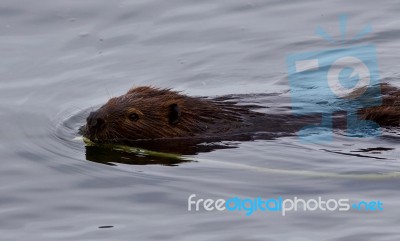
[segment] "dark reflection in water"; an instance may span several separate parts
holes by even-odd
[[[106,225],[104,226],[100,226],[97,228],[101,229],[111,228],[115,227],[110,225]]]
[[[346,153],[341,151],[337,151],[331,150],[321,149],[324,151],[338,154],[343,155],[353,156],[356,157],[371,158],[380,160],[384,160],[388,158],[379,157],[368,155],[353,153]],[[373,154],[381,154],[379,153],[370,153]],[[388,150],[394,150],[389,148]],[[357,152],[355,151],[350,151],[353,152]],[[376,148],[371,148],[374,149]]]
[[[133,153],[129,153],[122,151],[115,150],[111,148],[107,148],[98,146],[86,146],[86,159],[93,162],[100,163],[108,165],[115,165],[115,163],[127,164],[132,165],[150,165],[155,164],[167,166],[175,166],[181,163],[188,162],[190,161],[182,158],[176,157],[161,157],[155,156],[141,155]]]
[[[366,153],[370,152],[375,154],[379,154],[383,152],[384,151],[394,150],[394,148],[378,147],[374,147],[376,148],[363,148],[352,152],[362,152]]]
[[[86,145],[86,159],[90,161],[111,165],[115,165],[112,163],[119,163],[135,165],[149,165],[156,164],[168,166],[174,166],[178,164],[192,161],[183,157],[183,155],[195,155],[201,153],[209,152],[222,149],[238,148],[238,142],[219,142],[217,140],[187,139],[161,139],[163,140],[134,141],[126,142],[127,146],[119,147],[111,144],[107,145]],[[243,140],[244,141],[250,140],[251,136],[250,134],[236,137],[235,141]]]

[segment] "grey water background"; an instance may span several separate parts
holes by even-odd
[[[400,171],[397,129],[389,130],[380,138],[352,139],[338,133],[332,143],[313,145],[303,144],[295,137],[232,143],[238,147],[189,156],[194,161],[175,166],[118,164],[111,166],[86,160],[84,143],[73,139],[88,110],[103,103],[110,97],[123,94],[132,86],[151,85],[182,90],[187,94],[209,96],[239,93],[280,93],[287,98],[289,89],[285,60],[288,54],[337,47],[315,35],[314,30],[319,25],[336,38],[340,37],[338,16],[345,12],[349,15],[348,35],[353,36],[369,22],[375,31],[356,44],[372,43],[376,45],[381,79],[395,85],[399,83],[400,23],[398,1],[237,1],[152,0],[144,1],[53,1],[1,0],[0,5],[0,192],[0,240],[399,240],[400,208],[399,178],[380,179],[332,177],[313,175],[303,175],[301,171],[336,174],[385,173]],[[293,212],[284,217],[277,213],[257,212],[248,217],[244,212],[187,212],[187,199],[193,192],[200,198],[260,197],[343,198],[354,200],[381,200],[384,204],[384,212]],[[293,171],[285,174],[269,172],[270,168]],[[272,100],[268,105],[291,105]]]

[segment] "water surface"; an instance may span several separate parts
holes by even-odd
[[[51,1],[3,0],[0,6],[0,73],[0,151],[1,162],[0,173],[0,231],[2,240],[374,240],[398,240],[400,236],[399,178],[350,178],[359,174],[379,174],[400,171],[397,129],[387,130],[383,137],[351,139],[338,132],[331,143],[310,145],[299,142],[298,137],[284,137],[272,140],[226,143],[237,147],[185,156],[192,161],[170,165],[160,165],[149,157],[138,157],[134,163],[126,164],[109,161],[112,165],[91,161],[83,142],[75,139],[77,130],[89,111],[99,106],[112,96],[121,95],[133,86],[148,85],[173,88],[190,95],[209,96],[230,94],[277,93],[283,98],[289,97],[286,61],[286,56],[293,53],[332,48],[336,47],[314,34],[316,26],[322,26],[333,36],[339,38],[338,15],[348,13],[348,34],[353,36],[369,22],[374,31],[356,44],[376,44],[381,80],[399,85],[398,57],[400,53],[398,1],[375,2],[345,1],[184,1],[180,0],[120,1]],[[294,212],[284,217],[277,213],[258,212],[248,217],[242,212],[187,212],[187,199],[192,192],[203,198],[259,197],[346,198],[354,200],[381,200],[384,204],[383,212]],[[267,105],[286,106],[291,104],[265,100]]]

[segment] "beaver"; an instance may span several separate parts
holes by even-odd
[[[270,139],[278,133],[285,136],[292,135],[306,125],[319,122],[321,118],[309,117],[295,117],[287,114],[271,115],[255,111],[253,110],[259,106],[241,105],[226,98],[191,97],[174,90],[144,86],[130,89],[127,93],[121,96],[112,98],[97,110],[89,114],[83,135],[92,141],[100,144],[107,143],[130,144],[158,140],[165,144],[167,140],[180,140],[179,145],[184,145],[190,141],[196,140],[200,142],[204,140],[214,141],[229,140],[250,140],[264,135],[264,139]],[[383,102],[381,106],[362,109],[359,113],[362,119],[372,120],[383,126],[398,126],[400,122],[400,90],[390,85],[384,83],[381,87],[383,96]]]
[[[377,123],[383,127],[392,127],[390,126],[396,127],[400,126],[400,90],[396,87],[387,83],[383,83],[379,85],[382,98],[382,104],[378,106],[371,107],[362,109],[359,112],[361,119],[371,120]]]
[[[84,136],[96,143],[124,143],[128,141],[140,141],[162,139],[225,139],[241,136],[245,133],[254,132],[260,130],[267,131],[283,125],[282,120],[277,120],[273,118],[268,118],[268,124],[260,128],[253,123],[266,123],[266,115],[259,112],[252,111],[249,105],[238,106],[236,102],[221,98],[212,99],[203,97],[191,97],[170,89],[163,89],[145,86],[131,89],[124,95],[112,98],[97,110],[89,114]]]

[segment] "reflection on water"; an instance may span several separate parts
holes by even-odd
[[[191,161],[183,158],[179,158],[178,156],[174,157],[151,156],[147,155],[142,155],[135,153],[130,153],[123,151],[117,151],[113,149],[101,147],[93,146],[86,146],[86,160],[99,163],[110,165],[115,165],[115,163],[127,164],[132,165],[152,165],[156,164],[168,166],[174,166],[178,164]]]

